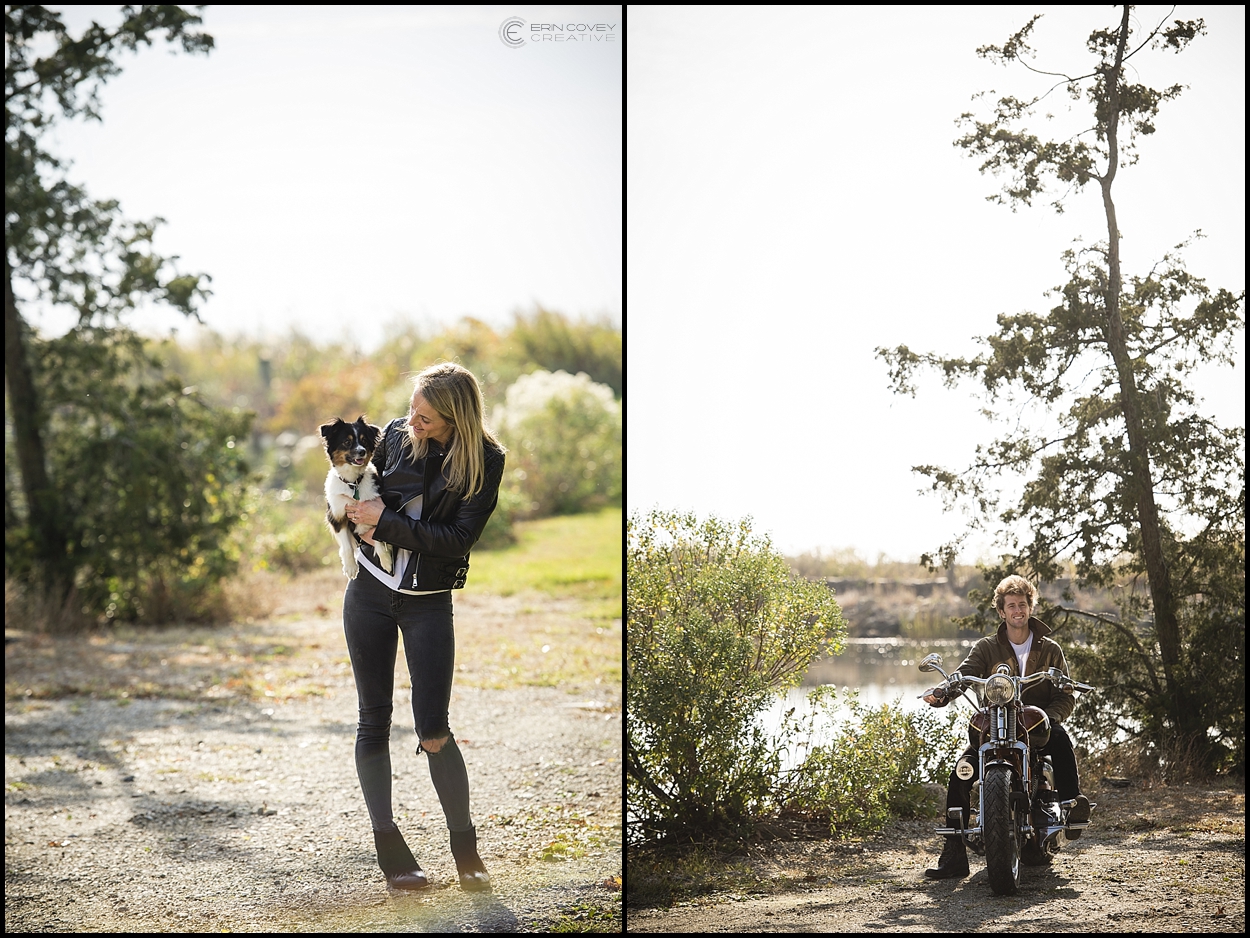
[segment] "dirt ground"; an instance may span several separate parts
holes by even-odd
[[[780,844],[752,849],[750,860],[758,885],[739,892],[707,896],[666,909],[627,909],[626,922],[630,932],[1166,932],[1188,931],[1245,933],[1244,785],[1129,788],[1085,785],[1098,806],[1082,839],[1066,846],[1049,868],[1025,867],[1018,895],[996,898],[989,888],[983,858],[970,854],[971,877],[953,881],[927,881],[922,870],[934,864],[942,844],[929,821],[900,822],[863,844],[840,844],[827,840]]]
[[[470,678],[488,672],[489,642],[457,659],[462,673],[451,702],[451,723],[467,762],[480,851],[493,879],[493,892],[473,895],[459,890],[441,811],[423,759],[416,752],[401,656],[392,747],[396,820],[433,885],[420,893],[389,892],[375,861],[370,827],[354,770],[355,692],[338,619],[331,616],[204,630],[57,640],[6,631],[5,832],[5,932],[312,931],[619,931],[621,926],[620,682],[533,688]],[[517,620],[534,630],[535,600],[456,596],[457,634],[515,631]],[[579,628],[559,609],[561,630]]]

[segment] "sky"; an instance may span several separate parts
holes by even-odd
[[[119,59],[123,69],[101,92],[103,122],[63,122],[52,135],[49,149],[74,161],[69,175],[96,198],[117,198],[127,218],[166,218],[154,244],[159,252],[179,256],[182,272],[208,272],[214,294],[201,311],[208,326],[227,335],[280,336],[293,326],[312,336],[376,348],[390,325],[413,322],[430,328],[469,315],[499,326],[540,306],[574,317],[622,319],[622,27],[620,6],[222,6],[207,7],[202,28],[217,40],[211,55],[171,54],[165,41]],[[72,36],[94,19],[106,25],[119,21],[118,6],[61,6]],[[145,331],[164,332],[186,322],[179,314],[148,308],[130,320]],[[72,321],[64,310],[31,310],[42,330],[57,335]],[[521,19],[511,32],[524,43],[506,45],[499,29],[508,18]],[[584,36],[576,42],[534,37]]]
[[[1096,184],[1071,197],[1060,216],[1041,203],[1017,211],[985,201],[1002,185],[954,146],[957,116],[976,107],[971,95],[987,89],[1024,98],[1054,82],[979,59],[976,47],[1002,43],[1036,12],[1045,13],[1034,32],[1035,68],[1075,75],[1089,71],[1085,40],[1093,29],[1119,24],[1112,7],[629,7],[627,127],[627,506],[632,512],[664,507],[752,520],[785,553],[851,548],[867,559],[915,560],[965,529],[910,467],[930,463],[957,470],[970,464],[975,446],[1002,431],[979,414],[980,399],[926,379],[915,398],[891,395],[878,346],[972,356],[1000,313],[1050,310],[1049,290],[1066,280],[1060,254],[1076,239],[1106,240],[1105,216]],[[1139,163],[1121,170],[1114,184],[1124,273],[1141,273],[1197,228],[1207,235],[1184,254],[1190,270],[1215,287],[1244,290],[1245,156],[1245,9],[1240,6],[1181,6],[1170,18],[1204,18],[1208,32],[1181,55],[1145,50],[1132,60],[1132,79],[1160,89],[1179,82],[1189,86],[1179,99],[1162,105],[1155,135],[1141,139]],[[1244,331],[1234,367],[1205,367],[1194,379],[1206,411],[1226,426],[1244,426]],[[1061,88],[1048,98],[1059,128],[1078,126]],[[993,556],[1001,545],[975,537],[965,545],[962,562]],[[1150,29],[1168,14],[1169,6],[1134,8],[1135,27]]]

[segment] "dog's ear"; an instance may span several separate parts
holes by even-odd
[[[381,429],[374,425],[367,423],[364,414],[357,419],[357,424],[360,428],[361,435],[367,446],[371,449],[377,445],[378,439],[381,434]]]
[[[327,422],[319,427],[321,434],[324,438],[328,438],[335,428],[339,425],[344,423],[341,417],[336,417],[333,421]]]

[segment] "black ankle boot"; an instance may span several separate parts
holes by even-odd
[[[1082,822],[1088,822],[1091,814],[1091,804],[1086,796],[1079,794],[1075,796],[1076,803],[1070,810],[1067,819],[1069,823]],[[1083,829],[1077,828],[1066,831],[1066,839],[1071,840],[1079,839]]]
[[[449,832],[451,849],[457,866],[461,887],[469,891],[481,891],[490,889],[490,878],[477,851],[476,828],[471,828],[467,831],[460,832],[454,831]]]
[[[960,836],[954,835],[946,835],[946,842],[939,859],[937,867],[925,870],[925,877],[932,879],[940,879],[961,878],[969,875],[969,869],[965,844]]]
[[[428,885],[428,881],[420,866],[413,856],[400,831],[396,830],[384,832],[373,831],[379,865],[386,877],[388,884],[395,888],[411,890],[424,888]]]

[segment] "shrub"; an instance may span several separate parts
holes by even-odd
[[[501,487],[496,508],[490,517],[480,539],[473,548],[477,550],[488,550],[508,547],[516,543],[517,539],[514,523],[517,516],[527,504],[519,493],[509,488]]]
[[[496,410],[493,423],[510,451],[504,486],[523,497],[523,510],[531,517],[584,512],[619,502],[622,488],[621,409],[607,386],[594,383],[584,372],[574,376],[560,370],[553,373],[540,370],[520,377],[507,390],[504,404]]]
[[[324,520],[324,512],[318,512],[298,503],[293,503],[289,510],[283,511],[272,505],[250,526],[243,532],[246,550],[243,558],[247,567],[254,571],[271,570],[297,574],[327,567],[338,569],[340,561],[336,542]],[[272,502],[278,493],[266,493],[266,500]],[[280,523],[278,518],[286,515],[286,520]]]
[[[732,525],[713,517],[701,523],[693,514],[656,511],[644,516],[631,516],[627,528],[627,791],[634,829],[640,839],[742,837],[767,809],[780,767],[777,748],[764,734],[756,718],[775,695],[795,685],[825,642],[836,654],[841,648],[847,627],[827,586],[796,577],[765,537],[753,536],[748,519]]]
[[[932,713],[908,714],[890,703],[870,709],[853,698],[848,702],[850,717],[840,721],[840,728],[832,744],[813,746],[802,764],[790,773],[779,788],[778,801],[786,810],[797,814],[827,818],[832,833],[844,835],[878,831],[893,817],[914,817],[929,813],[930,805],[924,782],[944,784],[964,743],[959,714],[950,713],[941,718]],[[782,737],[811,736],[811,725],[822,716],[830,718],[833,688],[820,688],[808,695],[814,706],[805,721],[788,721],[782,728]]]
[[[215,618],[220,612],[218,583],[235,568],[228,535],[244,514],[244,498],[249,472],[242,445],[249,435],[252,414],[214,408],[144,349],[142,340],[132,332],[83,325],[54,340],[31,339],[39,361],[36,377],[48,420],[44,437],[48,472],[57,487],[68,537],[68,561],[74,573],[73,585],[86,613],[111,619],[157,621]],[[6,570],[21,579],[31,556],[28,527],[6,525]]]

